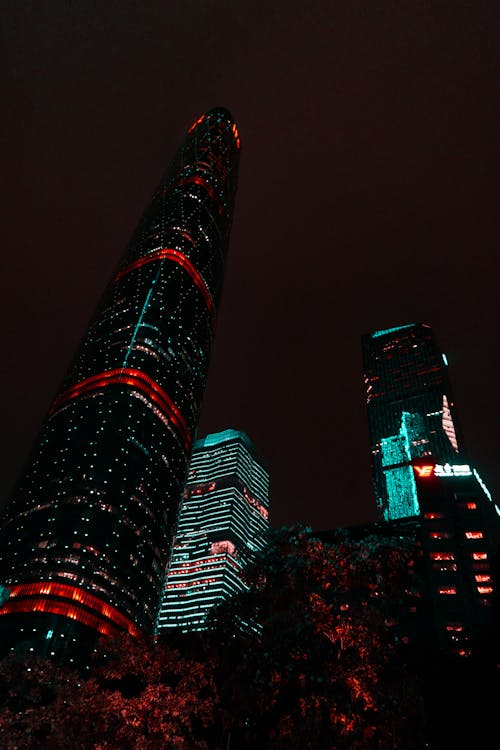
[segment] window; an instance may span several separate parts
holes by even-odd
[[[442,531],[443,530],[439,531],[433,531],[429,532],[429,537],[432,539],[448,539],[452,536],[450,532]]]

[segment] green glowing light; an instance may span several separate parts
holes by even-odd
[[[412,327],[416,324],[412,323],[413,324],[407,324],[378,331],[372,333],[372,338],[376,338],[393,332],[411,327]]]

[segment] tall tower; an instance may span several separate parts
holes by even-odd
[[[459,456],[464,456],[463,443],[457,421],[445,355],[440,353],[430,326],[424,323],[414,323],[376,331],[362,337],[364,377],[366,386],[369,434],[371,446],[372,475],[377,506],[382,519],[389,520],[418,514],[419,510],[412,460],[424,456],[432,456],[438,462],[460,463]]]
[[[27,638],[50,653],[63,649],[63,644],[93,633],[152,632],[181,495],[184,487],[206,379],[232,221],[240,143],[235,122],[227,110],[217,107],[195,121],[147,207],[101,300],[37,436],[25,468],[4,511],[0,529],[0,580],[11,594],[0,610],[0,626],[4,644]]]
[[[212,607],[239,591],[245,590],[244,571],[245,565],[251,562],[256,551],[263,549],[265,542],[263,535],[268,530],[269,486],[268,472],[254,445],[245,433],[229,429],[222,432],[208,435],[194,444],[188,479],[181,508],[158,621],[158,633],[166,632],[173,627],[185,632],[205,629],[207,617]]]

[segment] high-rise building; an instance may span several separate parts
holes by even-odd
[[[233,214],[240,143],[236,124],[228,111],[217,107],[196,120],[146,208],[92,319],[37,436],[25,468],[3,513],[0,531],[0,580],[11,594],[0,610],[3,646],[26,638],[49,654],[64,650],[64,643],[95,633],[153,632],[172,535],[185,482],[205,384]]]
[[[494,603],[498,586],[494,572],[497,565],[500,539],[500,512],[478,472],[468,461],[458,423],[447,370],[446,356],[439,351],[429,325],[419,323],[399,326],[365,335],[362,342],[372,460],[372,474],[378,508],[382,517],[381,533],[386,533],[383,521],[394,534],[412,529],[419,551],[415,558],[420,570],[419,605],[411,608],[420,614],[420,619],[415,620],[414,638],[447,655],[469,656],[486,632],[490,631],[495,615]]]
[[[446,356],[440,352],[430,326],[424,323],[413,323],[377,331],[362,336],[363,363],[367,397],[368,421],[371,452],[372,477],[376,502],[381,519],[389,520],[418,514],[419,508],[412,461],[423,456],[433,456],[436,462],[460,463],[460,457],[465,458],[463,442],[457,419],[449,377]]]
[[[180,510],[171,559],[168,566],[164,592],[157,628],[159,633],[175,628],[185,632],[205,629],[207,618],[212,607],[245,588],[245,567],[265,544],[264,534],[269,529],[269,476],[265,465],[252,442],[244,432],[229,429],[195,441],[186,488]],[[252,624],[239,623],[244,627]]]
[[[438,464],[420,458],[413,467],[420,509],[420,538],[423,555],[424,577],[428,584],[432,622],[438,648],[445,653],[461,656],[469,656],[480,648],[482,639],[490,634],[494,619],[495,589],[499,585],[495,575],[500,541],[500,511],[476,469],[468,464]]]

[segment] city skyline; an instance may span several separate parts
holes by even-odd
[[[0,299],[4,333],[2,408],[6,428],[1,475],[3,503],[19,474],[44,415],[118,257],[182,133],[202,112],[220,104],[228,106],[238,123],[243,141],[238,194],[229,258],[206,394],[202,406],[199,436],[231,427],[246,431],[270,464],[272,526],[301,521],[318,530],[372,521],[377,513],[370,483],[370,452],[362,371],[361,336],[369,331],[423,320],[431,325],[448,359],[455,398],[471,459],[494,496],[499,493],[496,374],[499,364],[496,325],[497,232],[496,177],[498,158],[496,96],[496,9],[487,3],[444,2],[430,14],[388,3],[384,9],[315,1],[304,7],[277,2],[269,10],[266,24],[252,2],[230,7],[217,0],[201,9],[188,3],[176,9],[154,1],[146,11],[125,0],[118,15],[110,5],[91,15],[79,4],[56,2],[30,13],[30,6],[6,5],[3,16],[5,116],[2,120],[6,193],[3,204],[5,249]]]

